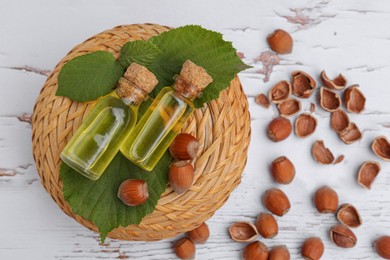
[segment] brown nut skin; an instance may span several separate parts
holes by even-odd
[[[327,186],[326,186],[319,188],[315,193],[314,198],[314,202],[317,209],[319,213],[334,213],[337,211],[338,205],[338,196],[335,190]]]
[[[255,241],[246,246],[243,251],[242,258],[244,260],[267,260],[267,259],[269,255],[269,251],[266,245],[259,241]]]
[[[189,134],[185,133],[181,133],[176,136],[174,140],[171,144],[169,148],[169,150],[172,156],[177,159],[182,160],[189,160],[193,159],[196,155],[199,149],[199,141],[193,136]]]
[[[187,191],[192,185],[194,178],[194,169],[192,165],[188,162],[186,161],[179,161],[172,163],[169,170],[169,182],[172,188],[176,193],[181,194]]]
[[[276,246],[272,248],[272,249],[269,253],[268,260],[290,260],[290,253],[288,249],[285,245],[279,245],[281,246]]]
[[[334,226],[330,228],[330,238],[333,243],[339,247],[344,248],[351,248],[355,246],[357,242],[357,239],[354,233],[347,227],[339,224]]]
[[[323,254],[324,252],[324,245],[321,239],[317,237],[311,237],[307,239],[306,239],[301,249],[301,253],[304,258],[308,260],[319,260]]]
[[[178,258],[183,259],[193,259],[195,255],[196,251],[195,244],[189,238],[185,237],[183,237],[175,242],[173,246],[174,251]]]
[[[291,206],[290,202],[288,198],[285,193],[281,190],[276,188],[273,188],[266,191],[263,196],[263,203],[264,205],[269,211],[278,216],[282,216],[284,215],[290,210]]]
[[[267,41],[271,49],[276,52],[280,54],[287,54],[292,52],[293,44],[293,40],[290,34],[284,30],[278,29],[271,34],[267,37]]]
[[[375,241],[374,246],[376,251],[378,255],[385,259],[390,259],[390,236],[382,236]]]
[[[190,239],[195,243],[200,244],[204,244],[208,239],[210,234],[208,226],[206,223],[202,223],[200,226],[193,230],[188,232],[187,234]]]
[[[339,221],[343,224],[349,227],[354,228],[358,227],[362,225],[362,220],[358,211],[353,205],[349,204],[345,203],[347,204],[343,204],[340,206],[336,216]]]
[[[270,122],[268,126],[267,133],[268,136],[272,141],[277,142],[283,141],[289,137],[292,131],[292,126],[291,121],[283,117],[277,117]]]
[[[119,187],[117,195],[118,197],[125,205],[130,206],[136,206],[142,204],[148,199],[149,195],[147,183],[143,180],[130,179],[122,182]]]
[[[286,184],[288,184],[292,182],[295,176],[295,168],[293,164],[287,157],[283,156],[277,158],[272,162],[271,167],[271,172],[274,179],[277,183]]]
[[[260,213],[257,218],[255,224],[256,227],[260,235],[265,238],[270,239],[275,237],[278,233],[278,224],[274,216],[270,214],[266,213]]]
[[[232,240],[239,242],[248,242],[252,241],[258,236],[258,232],[257,231],[256,226],[249,222],[236,222],[231,224],[228,231]]]

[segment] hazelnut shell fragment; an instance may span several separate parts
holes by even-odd
[[[341,156],[338,156],[335,160],[333,164],[338,164],[342,162],[345,158],[345,156],[343,155],[339,155]]]
[[[362,224],[362,220],[358,211],[353,205],[349,204],[342,204],[339,209],[336,216],[339,221],[343,224],[349,227],[354,228],[358,227]]]
[[[330,237],[332,242],[339,247],[344,248],[351,248],[355,246],[357,242],[357,238],[353,232],[347,227],[343,225],[336,225],[330,228]]]
[[[189,231],[187,234],[190,239],[195,243],[200,244],[204,244],[208,239],[210,234],[208,226],[206,223],[202,223],[202,224],[193,230]]]
[[[268,247],[266,245],[259,241],[255,241],[246,246],[243,251],[242,258],[244,260],[266,260],[268,259],[269,251]]]
[[[258,235],[258,233],[256,227],[252,223],[248,222],[234,222],[229,228],[229,233],[232,240],[239,242],[249,242],[254,240]]]
[[[317,237],[311,237],[307,239],[306,239],[301,249],[301,253],[304,258],[308,260],[319,260],[322,256],[324,252],[324,245],[321,239]]]
[[[338,196],[336,191],[331,188],[327,186],[325,186],[318,189],[315,193],[314,198],[314,202],[317,209],[319,213],[334,213],[337,211],[338,205]]]
[[[313,113],[315,112],[316,106],[314,103],[311,103],[310,106],[310,112]]]
[[[312,148],[312,155],[315,160],[316,161],[321,164],[331,164],[333,163],[335,159],[332,152],[327,148],[325,146],[324,142],[321,140],[317,140],[314,144]]]
[[[262,93],[262,94],[257,95],[255,98],[255,102],[259,105],[265,108],[269,108],[270,104],[270,102],[266,95]]]
[[[381,169],[381,167],[380,163],[373,161],[365,161],[360,167],[358,174],[358,183],[363,187],[367,189],[371,189],[371,186]]]
[[[290,253],[288,249],[285,245],[279,245],[281,246],[276,246],[272,248],[272,249],[269,253],[268,260],[290,260]]]
[[[278,29],[271,34],[267,37],[267,41],[271,49],[276,52],[280,54],[287,54],[292,52],[293,44],[293,40],[290,34],[284,30]]]
[[[355,142],[360,140],[362,138],[362,134],[361,132],[355,123],[350,123],[347,128],[340,132],[338,134],[341,140],[346,144],[351,144]]]
[[[301,110],[301,102],[298,100],[293,98],[289,98],[289,99],[283,101],[278,104],[278,108],[280,115],[285,116],[291,116],[297,113]]]
[[[290,210],[291,206],[290,202],[288,198],[285,193],[281,190],[276,188],[273,188],[266,191],[263,196],[263,203],[264,205],[269,211],[278,216],[282,216],[284,215]]]
[[[182,160],[189,160],[193,159],[196,155],[199,149],[199,143],[198,139],[191,135],[186,133],[179,133],[175,138],[171,144],[169,148],[169,150],[172,156],[177,159]]]
[[[378,255],[385,259],[390,259],[390,236],[382,236],[376,240],[374,246],[376,251]]]
[[[337,110],[341,107],[341,100],[340,96],[336,93],[324,87],[321,87],[320,90],[319,95],[320,105],[324,110],[329,112],[333,112]]]
[[[295,71],[291,73],[292,77],[292,93],[298,97],[305,98],[309,98],[313,93],[316,87],[316,83],[312,77],[308,74],[302,71]]]
[[[289,82],[285,80],[282,80],[275,84],[271,89],[269,93],[269,100],[274,103],[277,104],[287,99],[288,99],[291,94],[291,86]]]
[[[317,125],[317,120],[315,117],[308,113],[304,113],[304,114],[299,115],[295,121],[295,133],[297,137],[307,137],[314,133],[316,129]]]
[[[178,240],[173,244],[173,248],[178,258],[183,259],[193,259],[195,255],[196,251],[195,245],[192,240],[186,237],[184,237]]]
[[[328,78],[327,74],[326,74],[325,70],[323,70],[320,75],[320,77],[323,83],[327,88],[340,90],[345,88],[347,83],[347,81],[345,77],[341,74],[340,74],[332,80]]]
[[[348,127],[350,123],[348,115],[341,109],[339,109],[331,113],[331,117],[330,122],[331,128],[337,133],[339,133],[343,131]]]
[[[263,237],[267,239],[270,239],[274,237],[278,234],[278,224],[275,218],[272,214],[266,213],[260,213],[257,218],[256,221],[255,225],[257,229],[259,234]]]
[[[390,161],[390,143],[388,139],[384,136],[379,136],[374,139],[374,140],[371,147],[374,153],[381,159],[385,161]]]
[[[271,172],[273,177],[276,182],[283,184],[287,184],[291,183],[295,176],[295,168],[293,164],[287,157],[283,156],[277,158],[272,162],[271,167]]]
[[[365,97],[360,90],[359,85],[354,85],[347,88],[344,93],[344,103],[346,108],[349,112],[356,113],[360,113],[364,110],[366,99]]]
[[[289,137],[292,131],[292,125],[290,120],[286,118],[282,117],[277,117],[270,122],[268,126],[267,133],[268,136],[272,141],[277,142],[282,141]]]

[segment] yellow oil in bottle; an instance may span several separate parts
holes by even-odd
[[[131,133],[124,142],[120,149],[123,155],[142,168],[146,170],[151,171],[155,166],[167,149],[193,111],[194,107],[192,101],[175,92],[171,87],[165,87],[160,92]]]
[[[134,126],[137,120],[138,106],[127,106],[122,101],[114,92],[113,94],[105,97],[99,100],[72,138],[61,153],[61,159],[70,166],[88,178],[95,180],[99,178],[110,163],[118,151],[128,133]]]

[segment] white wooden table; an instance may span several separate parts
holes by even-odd
[[[305,238],[313,235],[321,237],[325,243],[326,249],[323,259],[376,259],[372,244],[379,235],[390,234],[390,163],[382,163],[382,171],[370,191],[362,189],[356,182],[357,169],[364,160],[377,160],[369,148],[374,137],[381,134],[390,136],[390,2],[385,0],[369,1],[360,0],[268,1],[253,0],[239,1],[232,0],[162,1],[145,0],[131,1],[101,1],[1,0],[0,17],[0,253],[0,259],[115,259],[119,258],[144,259],[175,259],[171,248],[172,240],[149,243],[119,241],[107,239],[106,245],[98,245],[98,235],[86,229],[64,214],[56,205],[40,184],[31,153],[31,133],[30,118],[35,100],[49,72],[72,47],[94,34],[121,24],[152,22],[172,26],[198,24],[223,33],[245,57],[244,61],[255,67],[240,74],[249,101],[252,120],[252,138],[247,166],[242,178],[242,183],[231,195],[230,199],[208,222],[211,232],[209,243],[197,247],[197,259],[238,259],[244,245],[230,240],[227,230],[233,221],[254,221],[258,213],[264,210],[260,198],[265,189],[276,186],[271,179],[268,169],[269,163],[279,155],[286,155],[296,164],[297,176],[291,185],[281,187],[292,201],[292,210],[285,216],[279,219],[280,233],[275,239],[264,241],[269,247],[286,243],[294,259],[300,259],[300,246]],[[289,79],[289,73],[296,69],[303,70],[318,78],[320,71],[324,69],[332,76],[342,72],[350,82],[360,84],[367,98],[366,110],[360,115],[349,116],[361,129],[365,138],[349,146],[343,144],[329,128],[329,113],[317,108],[315,114],[319,122],[318,132],[306,139],[299,139],[294,136],[281,143],[271,143],[264,134],[267,123],[277,114],[275,109],[264,109],[253,102],[258,93],[266,93],[273,84],[282,79]],[[328,228],[337,222],[334,216],[317,214],[310,199],[317,187],[327,184],[336,189],[342,202],[350,202],[359,209],[365,223],[355,231],[359,241],[354,249],[343,250],[332,245],[328,237]],[[265,37],[277,27],[291,32],[295,44],[293,54],[274,58],[281,60],[265,66],[269,51]],[[347,157],[341,164],[329,166],[315,164],[310,154],[311,145],[317,139],[323,139],[335,155],[343,154]],[[311,102],[303,101],[303,109],[308,110]]]

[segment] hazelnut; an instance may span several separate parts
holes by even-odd
[[[117,195],[118,197],[125,205],[130,206],[136,206],[142,204],[147,200],[149,196],[147,183],[143,180],[129,179],[122,182],[119,187]]]
[[[329,79],[325,71],[326,70],[323,70],[320,75],[320,77],[322,81],[327,88],[340,90],[346,87],[347,81],[345,77],[341,74],[340,74],[335,78],[333,80]]]
[[[390,236],[382,236],[376,240],[374,246],[376,251],[378,255],[385,259],[390,259]]]
[[[301,249],[301,253],[304,258],[308,260],[319,260],[323,254],[324,252],[324,245],[321,239],[317,237],[311,237],[307,239],[306,239]]]
[[[269,253],[268,260],[290,260],[290,254],[288,248],[284,245],[279,245],[281,246],[276,246],[272,248],[272,249]]]
[[[276,182],[283,184],[287,184],[291,183],[295,176],[295,168],[293,164],[287,157],[283,156],[277,158],[272,162],[271,167],[271,172],[273,177]]]
[[[285,116],[291,116],[297,113],[301,110],[301,102],[298,100],[293,98],[289,98],[279,103],[278,106],[277,105],[280,115]]]
[[[338,207],[338,196],[336,192],[331,188],[327,186],[324,186],[316,191],[314,197],[314,202],[317,209],[319,213],[335,213]]]
[[[360,113],[364,110],[366,99],[364,95],[362,94],[358,85],[354,85],[347,88],[344,93],[344,102],[345,106],[349,112],[356,113]]]
[[[195,244],[189,238],[185,237],[183,237],[175,242],[173,245],[174,251],[178,258],[183,259],[193,259],[195,255],[196,251]]]
[[[335,158],[334,157],[332,152],[327,148],[325,146],[324,142],[321,140],[317,140],[314,144],[312,148],[312,155],[316,162],[317,162],[321,164],[331,164],[333,163]]]
[[[330,119],[331,128],[337,132],[335,133],[339,133],[343,131],[348,127],[350,123],[348,115],[341,109],[339,109],[331,113],[331,121]]]
[[[264,237],[265,238],[271,238],[275,237],[278,233],[278,224],[274,216],[270,214],[266,213],[260,213],[256,220],[256,221],[255,225],[260,235]]]
[[[347,128],[340,132],[338,134],[341,140],[346,144],[351,144],[361,139],[362,138],[362,134],[359,129],[355,123],[350,123]]]
[[[243,251],[242,259],[245,260],[267,260],[269,253],[269,251],[266,245],[259,241],[255,241],[246,246]]]
[[[295,134],[299,137],[305,137],[309,136],[313,133],[315,132],[317,125],[317,119],[313,116],[311,114],[305,113],[298,116],[295,122]]]
[[[265,108],[269,108],[270,104],[270,102],[266,95],[264,94],[260,94],[255,97],[255,102],[261,106]]]
[[[210,234],[208,226],[206,223],[202,223],[200,226],[193,230],[188,232],[187,234],[188,236],[194,243],[203,244],[208,240]]]
[[[229,228],[229,233],[232,240],[239,242],[249,242],[254,240],[258,235],[257,229],[256,228],[252,223],[246,222],[234,222]]]
[[[308,74],[302,71],[295,71],[291,73],[292,77],[292,93],[298,97],[305,98],[309,98],[313,93],[316,87],[316,83],[312,77]]]
[[[390,161],[390,143],[386,137],[384,136],[377,136],[373,142],[371,147],[374,153],[380,158],[385,161]]]
[[[277,142],[285,140],[291,134],[292,130],[292,126],[291,121],[283,117],[277,117],[270,122],[268,126],[267,132],[268,136],[272,141]]]
[[[341,225],[337,225],[330,228],[330,237],[332,242],[339,247],[346,248],[350,248],[355,246],[357,242],[357,239],[355,235],[348,227]]]
[[[360,167],[358,174],[358,183],[363,187],[367,189],[371,189],[371,186],[381,169],[381,167],[380,163],[373,161],[368,161],[363,163]]]
[[[187,191],[192,185],[194,178],[194,169],[192,165],[188,162],[186,161],[179,161],[172,163],[169,170],[169,182],[171,186],[176,193],[181,194]]]
[[[169,148],[171,155],[175,158],[179,160],[189,160],[193,159],[196,155],[199,149],[199,141],[193,136],[189,134],[185,133],[179,133],[175,138],[171,144]]]
[[[336,216],[339,221],[343,224],[349,227],[355,228],[358,227],[362,224],[362,220],[358,211],[353,205],[349,204],[342,204],[339,209]]]
[[[282,190],[275,188],[266,191],[263,196],[263,203],[264,205],[269,211],[278,216],[282,216],[286,214],[290,209],[291,205],[289,200],[285,193]]]
[[[270,99],[273,103],[277,104],[287,99],[291,94],[291,86],[289,82],[285,80],[282,80],[275,84],[271,89],[269,93],[269,101]]]
[[[284,30],[278,29],[271,34],[267,37],[267,41],[271,49],[276,52],[280,54],[287,54],[292,52],[293,44],[293,40],[290,34]]]
[[[337,110],[341,107],[341,100],[340,96],[336,93],[324,87],[321,87],[320,90],[319,95],[320,105],[324,110],[329,112],[333,112]]]

